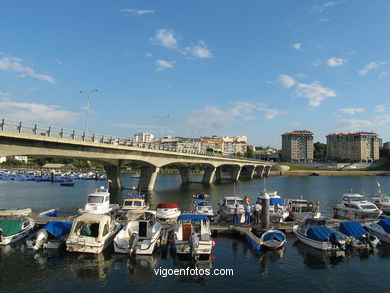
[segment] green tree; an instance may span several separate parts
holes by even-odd
[[[317,142],[315,143],[314,144],[314,159],[320,161],[325,161],[326,157],[326,148],[327,148],[326,144],[320,143],[321,142]]]
[[[246,155],[247,158],[254,158],[254,152],[252,148],[253,147],[247,146],[247,150]]]

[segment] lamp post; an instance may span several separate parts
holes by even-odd
[[[90,97],[93,92],[97,92],[101,90],[99,89],[94,89],[90,91],[88,91],[80,90],[79,93],[88,95],[87,96],[87,110],[86,127],[86,136],[88,136],[89,125],[89,121],[90,105]]]
[[[160,128],[161,142],[163,138],[163,121],[168,118],[170,118],[170,116],[168,115],[163,116],[157,115],[156,114],[155,118],[159,118],[160,120]]]

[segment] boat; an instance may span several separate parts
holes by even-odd
[[[211,222],[213,222],[215,218],[213,211],[213,209],[209,202],[208,197],[209,199],[209,195],[202,193],[197,193],[193,195],[193,200],[191,206],[191,212],[198,214],[203,214],[207,216]]]
[[[384,242],[390,244],[390,218],[384,218],[377,222],[366,223],[364,226],[370,233],[376,237],[382,242]]]
[[[335,217],[353,220],[362,219],[375,219],[379,217],[383,212],[377,208],[374,204],[366,200],[364,196],[360,194],[354,193],[348,193],[342,195],[342,201],[333,208]]]
[[[180,208],[174,203],[161,203],[157,205],[156,212],[156,218],[162,221],[175,221],[181,214]]]
[[[67,240],[66,241],[67,251],[72,252],[78,252],[98,254],[102,252],[107,246],[111,244],[115,236],[121,228],[121,224],[117,223],[108,215],[86,213],[79,216],[74,220],[71,231]]]
[[[381,192],[381,187],[378,181],[377,180],[378,189],[377,193],[371,197],[370,196],[370,201],[372,201],[382,212],[386,214],[390,214],[390,197]]]
[[[274,230],[272,229],[263,233],[260,238],[260,245],[269,249],[271,249],[275,250],[283,247],[286,241],[286,235],[282,232],[278,230]]]
[[[11,244],[27,236],[30,231],[34,228],[35,224],[34,220],[28,217],[19,217],[17,218],[0,218],[0,246],[3,246]]]
[[[325,227],[326,219],[319,219],[307,218],[303,224],[299,225],[295,225],[293,228],[293,232],[296,236],[298,240],[309,246],[325,251],[338,250],[345,250],[347,247],[346,242],[351,240],[349,238],[337,231],[326,226]]]
[[[114,251],[117,253],[123,253],[141,255],[151,255],[154,251],[160,241],[161,225],[157,220],[155,211],[145,211],[138,219],[129,221],[126,225],[125,224],[116,236],[114,240]]]
[[[0,216],[6,216],[4,217],[11,216],[28,216],[32,211],[33,210],[29,208],[26,208],[22,209],[0,209]]]
[[[307,200],[300,198],[302,199],[287,199],[286,202],[287,210],[289,213],[289,217],[293,219],[294,220],[303,221],[307,218],[310,217],[315,218],[319,218],[321,217],[321,213],[319,211],[320,203]]]
[[[188,255],[186,256],[191,256],[196,259],[203,258],[203,257],[210,258],[212,248],[215,244],[211,237],[210,222],[207,216],[199,214],[184,214],[180,215],[174,228],[174,245],[176,253],[179,256]]]
[[[110,201],[110,194],[108,191],[108,189],[103,186],[98,187],[93,193],[88,194],[87,202],[84,209],[80,209],[79,212],[81,213],[104,214],[110,214],[114,212],[115,210],[119,209],[119,205],[117,204],[110,204],[109,199]]]
[[[276,191],[263,190],[257,197],[256,200],[257,203],[262,204],[262,201],[267,194],[268,196],[270,201],[270,205],[269,210],[270,221],[274,223],[282,222],[288,218],[289,214],[285,206],[284,206],[280,196],[278,195]]]
[[[220,215],[222,220],[225,221],[231,221],[234,215],[234,210],[235,212],[236,205],[238,205],[238,207],[240,215],[238,222],[239,223],[244,223],[245,221],[245,214],[243,202],[243,197],[232,196],[230,197],[224,197],[222,201],[219,203],[220,209]]]
[[[32,235],[26,239],[26,244],[28,249],[37,250],[42,249],[40,248],[47,249],[57,249],[64,245],[67,237],[71,230],[72,222],[56,221],[48,221],[42,228]]]
[[[41,217],[57,217],[58,215],[58,210],[56,209],[51,209],[40,213],[38,216]]]
[[[343,234],[352,240],[348,244],[348,246],[353,248],[360,249],[374,249],[379,242],[378,238],[372,235],[364,229],[360,222],[342,222],[332,225],[336,230]]]
[[[74,186],[75,182],[71,181],[67,181],[63,182],[60,182],[60,186],[65,186],[70,187]]]
[[[145,202],[144,195],[129,195],[129,197],[124,199],[121,207],[119,213],[120,211],[120,219],[125,221],[132,220],[137,218],[141,215],[147,210],[148,210],[149,206],[145,204]]]

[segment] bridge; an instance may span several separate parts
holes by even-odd
[[[160,168],[167,165],[174,165],[179,169],[181,177],[183,183],[191,183],[189,168],[195,165],[203,165],[205,169],[202,179],[202,183],[209,184],[224,179],[223,174],[227,173],[230,180],[237,181],[241,178],[252,179],[256,176],[261,177],[269,175],[271,169],[275,164],[270,162],[231,156],[212,155],[204,152],[182,152],[157,146],[136,147],[132,145],[130,139],[113,138],[102,135],[88,135],[84,132],[80,132],[47,126],[39,126],[35,124],[8,122],[3,119],[0,123],[0,156],[12,156],[19,155],[49,157],[74,158],[95,161],[102,164],[106,172],[111,189],[122,189],[119,173],[121,165],[126,161],[130,161],[139,165],[141,170],[139,187],[142,191],[153,190],[156,179]]]

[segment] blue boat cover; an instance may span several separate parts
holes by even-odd
[[[178,217],[178,221],[181,220],[202,220],[209,221],[209,218],[207,216],[199,214],[183,214]]]
[[[280,198],[270,198],[270,206],[272,206],[276,204],[276,202],[279,206],[283,206],[283,204]]]
[[[366,233],[366,231],[363,227],[359,222],[341,222],[340,224],[339,231],[342,233],[347,236],[351,236],[358,240],[361,239],[362,235]]]
[[[272,239],[273,238],[278,241],[280,242],[284,241],[286,237],[285,236],[282,232],[277,232],[269,231],[271,232],[266,232],[262,235],[261,240],[263,241],[267,241]]]
[[[43,229],[47,230],[48,232],[57,238],[59,238],[62,236],[69,234],[72,227],[72,222],[53,221],[49,221],[44,225]]]
[[[195,205],[201,205],[208,202],[208,200],[204,199],[195,199],[194,202]]]
[[[312,227],[307,230],[307,237],[314,240],[324,242],[329,241],[330,238],[333,232],[327,227],[325,226],[319,226],[317,227]]]
[[[377,223],[386,231],[384,232],[390,233],[390,218],[384,218],[382,219]]]

